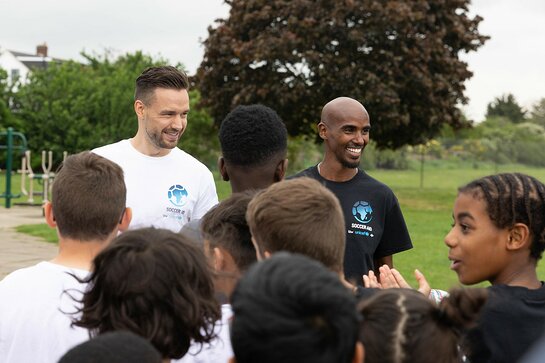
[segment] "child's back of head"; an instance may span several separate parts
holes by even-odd
[[[211,255],[216,247],[229,253],[240,272],[245,271],[250,265],[256,261],[256,252],[251,239],[251,234],[245,217],[248,205],[255,194],[254,190],[238,193],[236,193],[224,200],[207,212],[201,221],[201,227],[203,236],[206,242],[205,248]]]
[[[232,301],[234,316],[231,329],[231,339],[236,361],[240,363],[260,362],[265,363],[282,362],[313,363],[328,362],[349,363],[355,356],[358,325],[358,316],[356,312],[355,299],[339,280],[338,276],[319,263],[305,256],[283,253],[275,253],[271,258],[254,264],[241,279],[233,294]]]
[[[450,295],[442,300],[439,307],[419,292],[408,289],[386,289],[378,292],[368,299],[361,301],[358,307],[362,317],[360,332],[360,340],[365,348],[365,363],[397,363],[401,362],[424,363],[456,363],[461,362],[464,351],[460,349],[460,345],[463,341],[461,335],[464,330],[474,325],[480,311],[486,301],[487,293],[482,289],[459,289],[451,290]]]
[[[125,232],[119,236],[94,259],[94,270],[87,280],[91,286],[83,298],[82,316],[74,325],[89,329],[92,335],[100,334],[111,331],[126,330],[133,332],[151,341],[164,358],[180,358],[187,352],[191,340],[197,343],[209,342],[214,336],[214,323],[220,316],[219,306],[214,298],[213,284],[204,254],[194,243],[181,235],[167,230],[148,228]]]
[[[345,223],[339,201],[332,192],[315,180],[305,177],[282,181],[275,184],[257,194],[248,206],[247,218],[250,229],[255,240],[258,254],[263,257],[265,252],[272,253],[279,251],[285,251],[302,254],[320,261],[327,267],[339,273],[343,271],[343,265],[345,246]]]
[[[61,237],[83,241],[92,240],[105,240],[111,235],[122,218],[126,205],[126,187],[124,182],[123,171],[118,165],[100,156],[90,152],[83,152],[78,154],[68,156],[57,172],[52,187],[52,211],[59,233]]]

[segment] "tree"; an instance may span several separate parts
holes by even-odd
[[[545,127],[545,98],[543,98],[535,104],[533,106],[531,113],[531,121],[535,123]]]
[[[493,102],[488,104],[487,109],[486,118],[500,117],[504,117],[514,123],[520,123],[525,121],[525,113],[517,102],[515,98],[512,94],[507,94],[500,97],[496,97]]]
[[[8,81],[7,72],[3,69],[0,68],[0,131],[8,127],[12,127],[17,130],[21,127],[18,119],[16,117],[11,111],[10,104],[13,96],[13,92],[14,84]]]
[[[339,96],[349,96],[360,100],[367,108],[371,115],[373,138],[380,147],[397,147],[407,144],[419,144],[436,135],[444,123],[459,128],[467,125],[456,106],[466,102],[464,81],[472,75],[465,62],[459,60],[459,52],[475,51],[488,38],[478,33],[479,16],[469,17],[467,10],[469,0],[415,1],[345,0],[228,0],[231,7],[229,18],[217,21],[217,27],[209,27],[209,35],[205,42],[205,54],[196,76],[196,81],[203,97],[203,101],[218,124],[231,109],[240,104],[263,103],[275,109],[285,121],[291,135],[314,134],[314,126],[319,119],[321,107],[328,101]]]
[[[89,149],[135,135],[137,123],[133,108],[134,96],[134,83],[139,74],[147,67],[161,63],[139,52],[134,54],[127,54],[112,61],[108,54],[98,56],[83,54],[88,63],[84,64],[73,61],[69,61],[58,64],[51,64],[46,70],[32,72],[27,84],[22,85],[15,95],[15,108],[22,121],[22,127],[32,150],[53,150],[57,161],[61,158],[63,150],[73,153]]]

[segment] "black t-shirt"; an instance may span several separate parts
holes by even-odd
[[[319,173],[315,165],[295,175],[292,178],[306,176],[318,180],[336,195],[340,202],[345,219],[346,229],[346,245],[344,263],[344,272],[347,279],[358,284],[362,285],[362,276],[374,268],[373,259],[391,255],[412,248],[412,244],[398,201],[391,189],[384,184],[371,177],[361,170],[351,180],[344,182],[335,182],[324,179]]]
[[[545,332],[545,288],[542,283],[542,288],[531,290],[524,287],[501,285],[495,285],[488,288],[489,296],[478,321],[478,325],[468,333],[467,341],[471,350],[468,355],[470,363],[492,362],[497,363],[518,362],[532,346]]]

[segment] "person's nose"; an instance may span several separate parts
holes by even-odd
[[[171,126],[176,129],[178,130],[182,130],[185,126],[185,115],[180,114],[175,116],[173,122]]]
[[[358,145],[364,145],[365,143],[365,138],[363,134],[358,132],[356,135],[354,142]]]
[[[454,226],[445,237],[444,240],[445,245],[450,248],[451,248],[455,247],[456,243],[456,239],[454,235]]]

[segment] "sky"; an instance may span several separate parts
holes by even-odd
[[[183,63],[190,74],[194,73],[201,61],[204,50],[201,42],[208,36],[207,28],[218,18],[225,18],[230,8],[220,0],[156,0],[152,2],[121,0],[0,0],[0,50],[7,49],[23,52],[34,53],[38,44],[47,43],[50,57],[81,60],[80,52],[103,54],[106,50],[115,55],[141,50],[153,56],[161,56],[174,64]],[[479,29],[481,33],[491,36],[490,40],[476,52],[462,54],[461,58],[466,61],[474,75],[466,84],[466,95],[469,99],[469,104],[462,107],[469,119],[479,121],[484,118],[487,104],[495,98],[512,92],[519,104],[528,109],[545,95],[545,0],[473,0],[470,6],[470,14],[480,14],[484,19]]]

